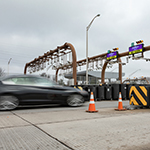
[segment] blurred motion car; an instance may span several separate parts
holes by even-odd
[[[77,89],[72,87],[62,86],[58,85],[54,82],[46,78],[40,76],[30,75],[16,75],[12,76],[9,76],[1,78],[0,79],[0,110],[11,110],[17,108],[18,106],[25,105],[33,105],[54,104],[59,104],[71,106],[82,106],[85,101],[88,100],[88,94],[86,91]]]

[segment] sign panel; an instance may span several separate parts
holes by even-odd
[[[131,47],[129,47],[129,55],[133,54],[142,53],[143,51],[143,45],[145,44],[141,44]]]
[[[118,58],[118,51],[113,51],[115,52],[107,53],[107,60],[111,60],[112,59]]]
[[[129,87],[129,93],[130,101],[130,105],[134,104],[132,105],[138,105],[149,106],[149,96],[148,92],[149,94],[149,90],[150,88],[147,86],[143,86],[135,85],[137,86],[133,86]]]

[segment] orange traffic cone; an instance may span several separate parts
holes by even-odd
[[[91,92],[90,99],[89,107],[87,111],[86,109],[86,112],[90,112],[95,113],[93,112],[97,112],[99,111],[95,109],[95,104],[94,99],[93,92]]]
[[[118,108],[114,110],[123,111],[128,109],[124,108],[123,109],[122,100],[121,92],[119,92],[119,99],[118,104]]]

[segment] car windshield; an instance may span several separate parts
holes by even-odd
[[[4,84],[9,84],[24,85],[39,86],[52,86],[56,85],[56,83],[46,78],[38,77],[14,77],[6,79],[5,79],[1,82]]]

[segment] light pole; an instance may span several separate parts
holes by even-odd
[[[12,59],[11,57],[8,62],[8,76],[9,74],[9,66],[10,62]]]
[[[95,18],[100,16],[100,14],[99,14],[95,16],[90,23],[86,28],[86,85],[88,85],[88,31],[93,22]]]
[[[114,70],[118,68],[119,67],[117,67],[113,69],[109,72],[113,72]]]
[[[139,69],[135,71],[129,75],[129,79],[130,77],[131,76],[136,73],[136,72],[142,70],[140,69]]]

